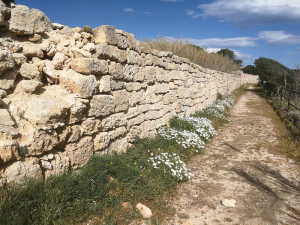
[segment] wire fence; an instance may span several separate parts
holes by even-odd
[[[298,91],[292,90],[284,87],[280,87],[279,95],[281,102],[285,99],[288,103],[288,111],[292,107],[300,111],[300,92]]]

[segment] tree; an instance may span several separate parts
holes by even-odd
[[[243,61],[240,59],[236,59],[236,55],[235,55],[234,51],[231,50],[227,48],[226,49],[222,49],[217,52],[217,54],[219,54],[225,57],[226,57],[238,66],[242,66]]]

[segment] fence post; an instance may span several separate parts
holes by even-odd
[[[290,108],[290,102],[291,90],[289,90],[288,104],[288,112]]]

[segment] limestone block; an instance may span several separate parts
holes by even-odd
[[[5,163],[13,160],[17,158],[18,157],[18,153],[17,149],[18,147],[18,143],[7,135],[5,134],[1,134],[0,132],[0,164],[3,163]]]
[[[76,126],[72,126],[71,129],[71,134],[68,140],[68,143],[73,143],[78,141],[82,136],[84,131],[83,130],[80,125],[74,125]]]
[[[160,102],[157,102],[153,104],[149,104],[149,110],[159,110],[164,108],[164,106],[163,101],[158,101]]]
[[[93,58],[76,58],[71,60],[71,68],[75,71],[82,74],[87,74],[87,75],[91,74],[100,75],[107,74],[108,72],[108,65],[107,61]]]
[[[158,83],[156,86],[157,90],[156,93],[160,94],[164,94],[169,92],[169,87],[168,83]]]
[[[2,75],[0,77],[0,89],[2,89],[6,90],[10,89],[14,87],[14,83],[16,78],[19,73],[19,69],[15,67],[15,68],[8,70],[4,71]]]
[[[156,68],[151,66],[147,66],[143,68],[140,68],[139,74],[140,73],[142,73],[144,75],[144,79],[148,84],[152,84],[155,83],[156,75]]]
[[[124,113],[116,113],[106,118],[101,121],[101,129],[104,131],[108,131],[108,130],[123,126],[126,126],[127,122],[125,119],[125,117]]]
[[[176,55],[173,55],[172,58],[172,60],[174,63],[181,64],[184,62],[183,58],[180,57]]]
[[[30,10],[27,6],[21,5],[15,5],[17,6],[13,8],[11,12],[10,24],[9,25],[9,30],[18,34],[23,35],[27,35],[31,34],[48,32],[53,30],[49,18],[42,12],[36,9],[32,9]]]
[[[129,96],[127,91],[125,90],[119,90],[121,91],[117,91],[113,92],[113,97],[115,104],[115,112],[118,112],[127,111],[129,107]]]
[[[163,65],[163,59],[156,56],[153,56],[153,65],[156,66],[162,67]]]
[[[117,139],[119,137],[124,135],[127,131],[128,130],[124,127],[118,127],[120,128],[116,128],[116,129],[109,132],[110,138],[112,140]]]
[[[92,156],[94,151],[94,144],[92,138],[93,137],[83,137],[78,143],[70,144],[67,145],[65,149],[66,149],[66,152],[70,160],[70,164],[73,169],[76,169],[81,167],[85,165]]]
[[[86,98],[90,97],[95,93],[96,89],[98,86],[95,76],[91,75],[90,76],[82,75],[72,70],[68,70],[60,74],[59,81],[61,86],[65,87],[70,90],[81,98]]]
[[[130,64],[136,64],[140,66],[142,63],[142,58],[139,53],[136,52],[132,50],[127,49],[127,63]]]
[[[147,66],[152,66],[153,64],[153,55],[151,54],[147,54],[144,60],[144,65]]]
[[[46,170],[45,173],[45,178],[47,178],[51,175],[58,175],[62,173],[67,170],[69,170],[70,160],[66,152],[60,152],[58,153],[53,155],[53,158],[49,159],[51,166],[52,169],[50,170]]]
[[[85,49],[80,49],[77,47],[72,47],[71,50],[73,53],[76,59],[77,58],[91,58],[92,56],[93,55],[89,52],[84,50]]]
[[[0,109],[0,125],[5,126],[13,126],[15,125],[15,121],[14,123],[13,119],[7,109]]]
[[[83,130],[84,135],[93,135],[94,133],[98,132],[101,126],[101,121],[98,119],[92,118],[88,118],[82,122],[81,125],[81,126]]]
[[[131,118],[128,122],[128,126],[131,127],[135,125],[143,123],[146,119],[147,120],[144,114],[141,114],[133,118]]]
[[[53,58],[53,62],[54,68],[58,70],[62,70],[63,68],[64,61],[65,59],[65,55],[62,53],[61,52],[57,52],[54,56]]]
[[[94,95],[91,100],[90,105],[91,108],[90,109],[88,115],[91,116],[97,117],[101,116],[105,116],[113,113],[114,112],[117,105],[114,100],[115,98],[109,95]]]
[[[28,44],[23,44],[23,54],[27,57],[31,58],[34,57],[43,58],[44,56],[43,49],[42,51],[42,46],[40,44],[36,44],[30,43]]]
[[[158,111],[149,111],[145,113],[145,118],[148,120],[156,120],[160,118],[162,118],[165,113],[165,112],[164,110],[160,110]]]
[[[109,66],[109,73],[112,77],[114,79],[124,79],[124,67],[123,65],[119,63],[111,62]]]
[[[84,47],[83,45],[83,49],[89,52],[91,52],[95,50],[96,49],[96,45],[93,43],[87,43]]]
[[[120,52],[118,48],[114,46],[105,44],[97,44],[96,47],[94,57],[100,59],[107,59],[115,61],[120,61]]]
[[[42,74],[39,70],[39,69],[36,65],[27,63],[26,63],[22,64],[22,65],[20,69],[20,73],[24,78],[33,79],[31,80],[41,81],[42,79]]]
[[[162,69],[156,69],[156,77],[157,81],[161,82],[165,82],[169,83],[171,79],[171,73]]]
[[[109,26],[106,25],[93,29],[94,41],[95,39],[95,44],[102,44],[117,45],[118,40],[116,37],[116,31],[114,27],[113,26]]]
[[[110,141],[110,136],[108,132],[102,132],[96,136],[93,141],[94,143],[94,150],[97,151],[105,149],[109,145]]]
[[[126,85],[126,90],[130,92],[132,91],[136,91],[141,90],[142,86],[142,84],[137,82],[134,82],[130,83],[126,83],[125,87]]]
[[[48,60],[45,60],[44,63],[43,71],[47,76],[49,84],[50,83],[54,83],[55,80],[59,78],[60,72],[56,70],[55,70],[53,62]]]
[[[7,92],[5,90],[1,90],[0,88],[0,99],[5,98],[7,96]]]
[[[111,91],[120,90],[125,88],[125,82],[123,81],[115,80],[111,80],[110,83],[111,86],[110,87]]]
[[[86,104],[82,103],[81,101],[76,99],[74,100],[73,98],[73,101],[69,101],[70,113],[70,115],[69,124],[73,124],[80,121],[84,120],[86,116],[85,113],[85,112],[87,108]]]
[[[53,29],[57,30],[60,30],[64,28],[64,25],[57,23],[51,23],[51,27],[52,25]]]
[[[67,114],[67,112],[68,108],[64,105],[59,102],[57,102],[55,98],[51,99],[52,98],[44,98],[40,96],[38,97],[34,97],[29,100],[28,99],[26,112],[24,114],[24,118],[34,124],[38,124],[44,126],[52,126],[56,127],[60,126],[64,124],[64,119]]]
[[[12,53],[12,56],[14,60],[17,65],[20,65],[26,62],[27,61],[27,57],[21,53]]]
[[[99,92],[102,93],[108,92],[111,91],[111,83],[110,85],[111,77],[109,76],[105,76],[101,77],[101,78],[99,82]]]
[[[5,175],[7,179],[7,184],[14,183],[16,184],[22,182],[22,180],[26,177],[30,177],[38,179],[42,179],[42,171],[40,166],[39,165],[38,160],[39,159],[31,157],[33,158],[26,158],[25,161],[18,161],[7,167],[5,171]]]
[[[130,65],[126,64],[124,67],[123,74],[124,72],[124,80],[129,81],[133,81],[135,74],[138,73],[139,69],[137,65]]]
[[[141,52],[144,53],[149,54],[151,51],[151,49],[147,43],[141,43]]]
[[[136,107],[131,107],[129,108],[127,113],[126,115],[126,119],[130,119],[139,115],[144,112],[142,111],[141,106],[134,106]]]
[[[2,50],[0,50],[0,77],[4,71],[14,68],[15,64],[14,58],[13,58],[12,54],[9,53],[9,52]]]
[[[42,36],[39,34],[33,34],[28,36],[28,40],[31,42],[41,42],[42,40]]]
[[[140,103],[141,103],[146,100],[146,98],[145,91],[143,90],[139,90],[141,91],[134,91],[130,93],[129,94],[129,104],[130,106],[134,106]]]
[[[21,85],[24,91],[28,93],[33,93],[38,89],[44,85],[41,82],[33,80],[22,80],[21,83]]]

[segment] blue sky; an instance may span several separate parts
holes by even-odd
[[[165,37],[171,39],[185,38],[192,43],[211,51],[216,51],[222,48],[228,48],[235,51],[237,56],[244,61],[244,65],[250,65],[259,57],[267,57],[278,61],[293,70],[300,61],[300,0],[86,0],[82,1],[76,0],[69,1],[57,0],[16,0],[17,3],[41,10],[48,16],[51,21],[73,27],[88,25],[93,28],[103,25],[111,25],[118,29],[134,34],[137,39],[141,41],[150,38]]]

